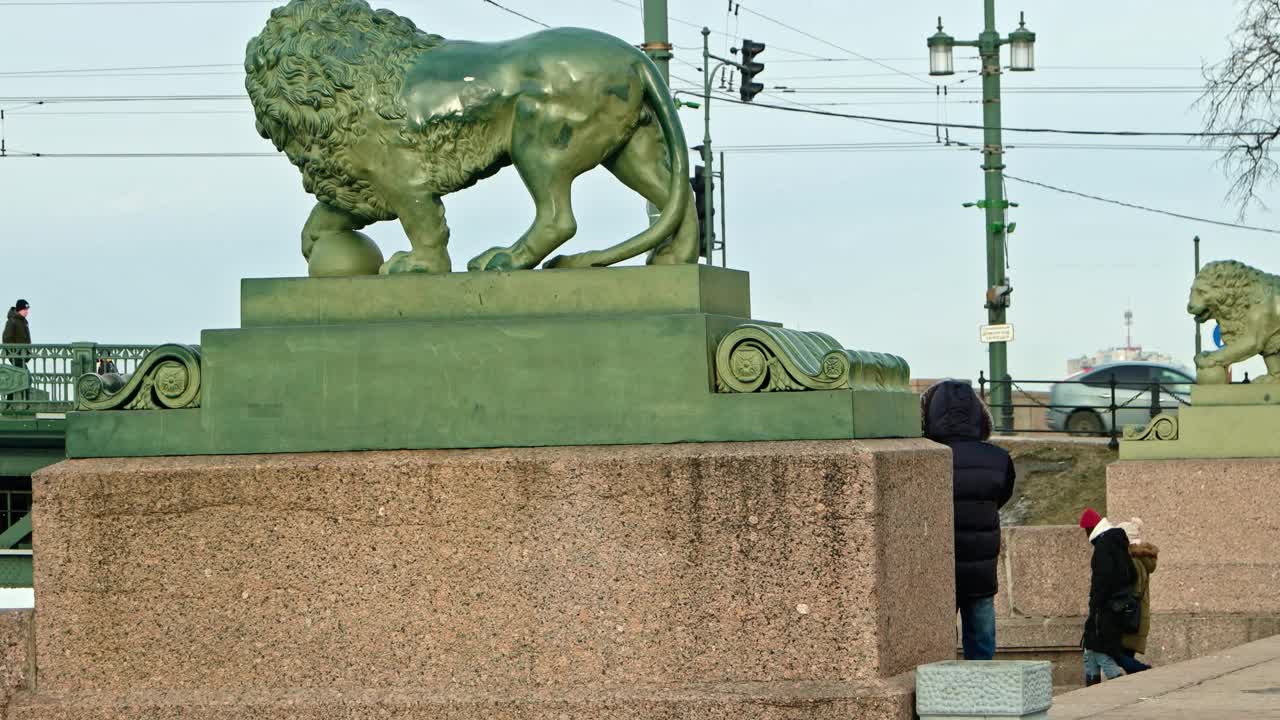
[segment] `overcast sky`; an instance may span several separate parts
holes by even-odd
[[[729,265],[751,273],[756,318],[829,333],[848,347],[903,354],[918,377],[975,376],[987,360],[978,336],[985,286],[983,221],[980,211],[960,206],[982,196],[980,158],[974,151],[932,146],[932,128],[899,128],[723,104],[714,107],[714,140],[721,146],[919,142],[916,147],[838,152],[731,153],[727,163]],[[0,300],[31,300],[33,337],[39,342],[197,342],[200,329],[237,326],[239,278],[305,275],[297,237],[311,204],[297,172],[283,157],[200,159],[8,158],[0,162]],[[1061,378],[1068,357],[1123,343],[1125,308],[1135,311],[1135,341],[1191,362],[1194,326],[1184,310],[1192,269],[1192,235],[1201,235],[1205,260],[1235,258],[1280,272],[1280,236],[1200,225],[1010,183],[1017,229],[1009,245],[1016,331],[1009,364],[1014,377]],[[1201,63],[1224,55],[1236,8],[1224,0],[1154,4],[1081,1],[1004,3],[997,9],[1002,32],[1014,29],[1020,9],[1037,35],[1037,73],[1005,75],[1004,123],[1009,126],[1176,131],[1200,129],[1200,112],[1193,108]],[[952,36],[970,39],[981,29],[981,3],[936,0],[749,2],[727,22],[723,0],[670,0],[672,17],[769,44],[762,81],[810,91],[760,95],[760,100],[897,118],[981,123],[975,53],[958,49],[956,82],[945,108],[936,102],[924,46],[940,11]],[[241,94],[244,43],[261,29],[272,3],[77,6],[0,1],[0,97]],[[1235,219],[1214,154],[1178,140],[1009,135],[1008,173],[1092,194],[1225,221]],[[24,105],[6,98],[5,144],[10,151],[61,153],[260,152],[272,148],[255,134],[248,100]],[[517,238],[531,219],[532,203],[511,169],[447,200],[455,270],[482,249]],[[568,251],[605,247],[644,226],[643,202],[599,169],[574,185],[580,228]],[[508,39],[539,28],[482,0],[379,0],[429,31],[460,39]],[[502,0],[505,5],[551,25],[582,25],[641,42],[641,13],[621,0]],[[698,65],[699,31],[672,19],[671,32],[679,60]],[[27,71],[209,65],[132,72],[138,77],[32,74]],[[382,223],[370,231],[386,254],[408,247],[398,223]],[[681,111],[692,144],[701,136],[702,114]],[[1177,145],[1175,150],[1097,149],[1103,143]],[[1085,144],[1074,148],[1015,148],[1020,142]],[[750,8],[842,48],[768,22]],[[1274,215],[1253,211],[1247,222],[1272,227]],[[677,61],[673,74],[696,79],[701,73]],[[975,132],[952,131],[953,138],[977,142]],[[851,54],[882,59],[887,68]]]

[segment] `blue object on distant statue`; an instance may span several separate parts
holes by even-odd
[[[1215,324],[1214,330],[1212,335],[1213,341],[1218,348],[1224,347],[1224,343],[1222,339],[1221,332],[1221,328],[1220,324]]]

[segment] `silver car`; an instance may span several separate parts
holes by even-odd
[[[1050,398],[1051,409],[1046,414],[1049,430],[1086,435],[1110,434],[1112,426],[1112,415],[1109,409],[1112,401],[1111,377],[1115,378],[1115,422],[1119,429],[1134,425],[1144,425],[1150,420],[1152,383],[1160,383],[1159,404],[1162,412],[1176,413],[1178,406],[1189,404],[1191,387],[1194,383],[1192,373],[1182,368],[1166,364],[1134,361],[1113,363],[1100,366],[1068,378],[1066,382],[1054,385]]]

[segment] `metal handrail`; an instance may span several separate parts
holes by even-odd
[[[1021,408],[1040,408],[1048,410],[1089,410],[1105,412],[1110,415],[1109,446],[1113,449],[1118,448],[1120,434],[1124,431],[1117,424],[1116,413],[1132,406],[1144,391],[1149,393],[1148,412],[1151,418],[1166,411],[1162,401],[1167,397],[1173,399],[1179,407],[1191,405],[1188,401],[1170,388],[1187,387],[1192,383],[1162,383],[1156,380],[1148,383],[1132,397],[1123,402],[1117,402],[1117,389],[1126,391],[1136,389],[1124,383],[1118,383],[1114,374],[1109,375],[1108,384],[1100,385],[1095,381],[1073,380],[1035,380],[1006,378],[1002,380],[989,379],[980,371],[978,380],[980,396],[987,402],[986,385],[1006,384],[1010,387],[1009,403],[990,406],[994,412],[998,411],[997,431],[1008,433],[1043,433],[1060,432],[1047,428],[1015,428],[1013,420],[1015,410]],[[1021,385],[1083,385],[1108,388],[1110,396],[1107,405],[1087,405],[1073,404],[1067,405],[1039,402]],[[1021,392],[1031,403],[1016,403],[1012,401],[1014,390]],[[1242,384],[1249,382],[1247,374]]]
[[[76,406],[76,381],[81,375],[98,372],[115,372],[126,375],[134,372],[142,360],[156,346],[125,344],[101,344],[86,342],[64,344],[0,344],[0,363],[19,368],[27,373],[27,389],[0,395],[0,416],[34,416],[42,414],[62,414]]]

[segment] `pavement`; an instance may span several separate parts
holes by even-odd
[[[1053,706],[1048,715],[1049,720],[1269,720],[1280,719],[1280,635],[1188,661],[1121,678],[1055,697]]]

